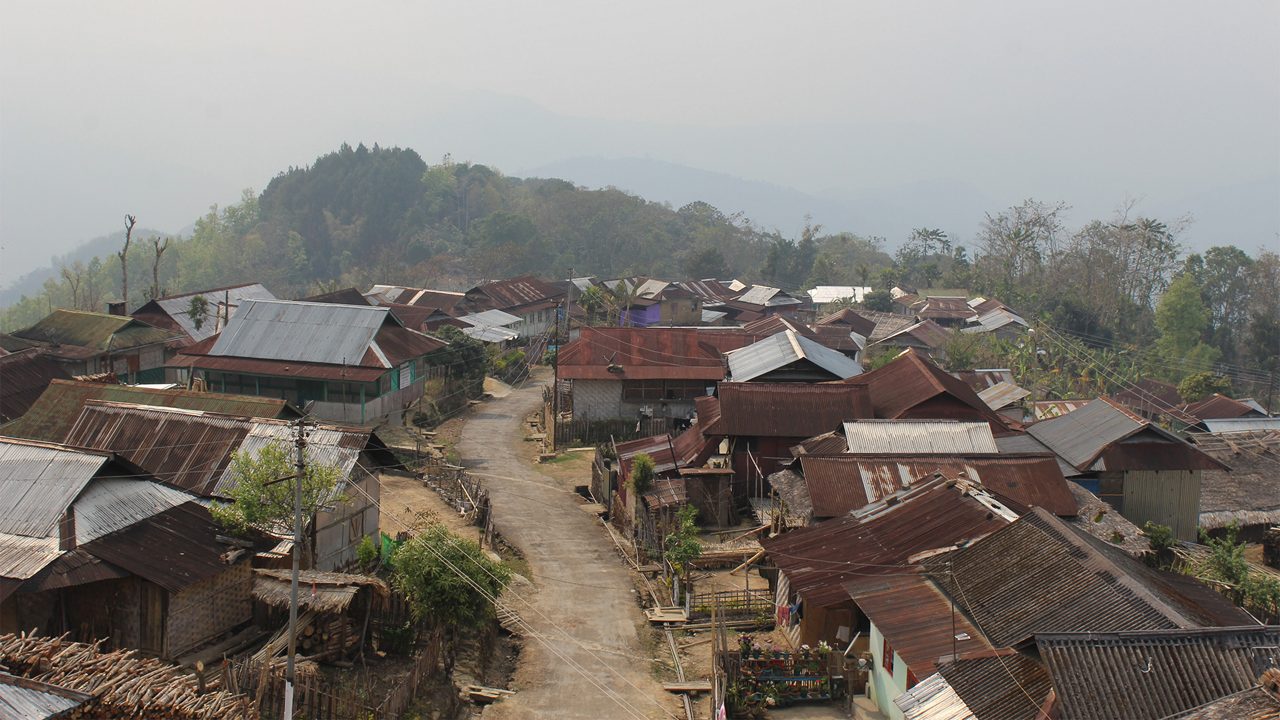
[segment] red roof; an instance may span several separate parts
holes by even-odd
[[[841,325],[849,327],[852,331],[869,338],[876,326],[876,322],[859,314],[854,309],[845,308],[825,316],[817,321],[816,325],[821,326]]]
[[[1240,401],[1215,393],[1210,397],[1195,403],[1188,404],[1185,408],[1186,413],[1198,420],[1215,419],[1230,419],[1259,414],[1256,409]]]
[[[564,292],[552,285],[532,275],[518,277],[486,283],[467,291],[466,298],[484,309],[497,309],[506,310],[538,304],[548,304],[553,300],[564,295]]]
[[[991,410],[968,384],[943,371],[922,354],[912,350],[908,350],[885,366],[841,382],[867,385],[876,419],[938,419],[983,420],[989,422],[995,432],[1009,432],[1011,421]]]
[[[724,352],[746,346],[759,338],[739,331],[701,331],[690,328],[603,328],[583,327],[579,338],[565,346],[559,357],[559,374],[562,379],[629,380],[648,379],[681,379],[719,381],[725,377]]]
[[[704,402],[709,412],[717,415],[715,420],[699,418],[701,430],[707,435],[803,438],[838,429],[843,422],[872,417],[871,406],[865,386],[845,384],[763,383],[726,383],[718,386],[718,411],[712,411],[709,404]]]
[[[962,604],[958,610],[956,604],[922,575],[903,575],[845,583],[849,595],[880,632],[917,678],[923,678],[934,673],[940,657],[992,650],[991,642],[967,619]]]
[[[877,503],[858,512],[760,541],[775,565],[787,576],[792,590],[817,607],[825,607],[848,599],[843,583],[865,578],[900,574],[909,569],[907,560],[920,552],[953,546],[958,543],[982,537],[1006,525],[1004,517],[973,497],[968,485],[934,477],[897,496],[894,504]]]

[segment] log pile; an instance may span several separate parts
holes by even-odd
[[[135,720],[210,720],[225,718],[244,718],[255,720],[260,717],[248,698],[217,689],[217,678],[212,678],[202,693],[198,679],[181,668],[131,651],[103,652],[98,645],[74,642],[61,638],[31,636],[24,634],[0,634],[0,664],[10,673],[92,695],[93,699],[66,717],[84,720],[105,720],[119,718]]]

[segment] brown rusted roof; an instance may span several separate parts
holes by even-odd
[[[784,383],[735,383],[725,382],[718,385],[718,419],[709,422],[699,421],[703,434],[721,436],[805,438],[840,427],[842,422],[871,417],[871,408],[865,387],[860,385]]]
[[[371,305],[368,300],[356,287],[350,287],[299,299],[302,301],[354,305]]]
[[[955,483],[944,478],[932,478],[919,483],[909,490],[894,495],[890,500],[873,504],[847,515],[761,541],[771,560],[786,574],[792,589],[808,602],[822,608],[847,599],[843,584],[863,578],[902,573],[910,557],[924,551],[947,547],[987,535],[1007,524],[1008,511],[997,512],[965,483]]]
[[[848,446],[847,440],[842,428],[839,430],[821,434],[807,439],[796,445],[791,447],[790,451],[793,457],[799,457],[804,454],[831,455],[848,452]]]
[[[717,301],[729,299],[738,294],[716,279],[702,279],[704,280],[686,281],[681,284],[684,288],[693,294],[706,300]]]
[[[227,548],[217,543],[216,536],[222,532],[213,521],[208,510],[197,502],[189,502],[164,511],[123,529],[92,541],[82,546],[85,551],[131,573],[173,592],[205,579],[218,575],[229,567],[220,557]]]
[[[1002,382],[1016,384],[1011,370],[999,368],[980,369],[953,371],[948,373],[966,384],[977,393],[997,385]]]
[[[978,719],[1021,720],[1046,720],[1041,711],[1049,697],[1052,687],[1048,673],[1041,663],[1025,654],[1004,649],[972,657],[964,657],[940,665],[939,672],[974,715]]]
[[[66,379],[70,377],[63,367],[39,347],[0,356],[0,422],[10,421],[24,414],[36,401],[53,379]]]
[[[563,291],[548,283],[532,275],[518,277],[486,283],[475,287],[467,291],[466,298],[477,305],[477,309],[499,309],[506,310],[540,304],[547,304],[564,295]]]
[[[864,579],[845,583],[851,599],[876,627],[891,647],[902,659],[918,679],[934,672],[941,657],[977,651],[991,651],[992,647],[985,637],[949,599],[922,575],[887,575],[873,579]],[[957,635],[967,635],[968,639],[956,640]]]
[[[915,309],[916,315],[922,319],[965,319],[976,317],[978,313],[969,305],[966,297],[927,297],[923,305]]]
[[[922,561],[932,577],[948,594],[963,604],[995,645],[1012,647],[1039,633],[1187,628],[1210,624],[1249,624],[1249,617],[1211,589],[1187,577],[1152,570],[1120,550],[1084,533],[1037,507],[1008,526],[967,547]]]
[[[817,320],[816,325],[823,326],[841,325],[848,327],[851,331],[856,332],[866,338],[870,338],[876,327],[875,320],[867,318],[850,308],[845,308],[829,314]]]
[[[1009,432],[1012,422],[991,410],[970,386],[942,370],[924,355],[913,350],[907,350],[887,365],[842,382],[867,385],[875,415],[878,419],[937,419],[982,420],[991,424],[994,433]]]
[[[560,375],[562,379],[632,380],[639,379],[681,379],[719,381],[725,377],[724,352],[745,346],[760,338],[754,335],[732,330],[715,330],[701,331],[689,328],[602,328],[584,327],[578,339],[566,345],[560,356]]]
[[[1044,634],[1036,636],[1036,645],[1048,668],[1064,718],[1076,720],[1154,720],[1177,716],[1220,698],[1252,688],[1274,660],[1276,647],[1280,644],[1280,627],[1255,626],[1136,632]]]
[[[919,344],[930,350],[941,348],[954,337],[953,333],[929,319],[919,322],[893,332],[874,342],[893,347],[908,346]]]
[[[948,456],[928,455],[911,456],[823,455],[804,454],[799,458],[816,517],[833,517],[885,497],[920,479],[938,473],[954,478],[962,474],[979,484],[1020,513],[1033,506],[1043,507],[1058,516],[1075,516],[1078,507],[1053,455]]]
[[[1215,393],[1210,397],[1195,403],[1188,404],[1184,409],[1185,413],[1198,420],[1215,419],[1228,419],[1249,416],[1263,416],[1257,409],[1243,402]]]

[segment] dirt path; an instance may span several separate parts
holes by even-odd
[[[570,483],[538,474],[531,463],[534,445],[522,441],[522,422],[541,402],[542,386],[531,385],[483,405],[467,421],[458,447],[464,462],[490,490],[496,524],[505,537],[525,554],[537,590],[522,589],[520,593],[532,606],[516,601],[510,604],[551,648],[534,638],[526,638],[515,680],[517,694],[485,710],[485,719],[532,718],[665,718],[680,707],[651,676],[651,651],[645,648],[640,631],[644,622],[626,570],[594,516],[583,511]],[[589,679],[554,653],[564,654],[584,670]],[[621,696],[622,704],[611,699],[591,681]]]

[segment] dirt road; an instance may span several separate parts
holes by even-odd
[[[517,694],[485,710],[485,719],[544,718],[667,718],[680,707],[651,676],[652,660],[641,639],[642,616],[626,570],[594,516],[583,511],[573,489],[537,472],[531,464],[534,445],[522,441],[522,420],[541,403],[542,386],[533,384],[485,404],[466,422],[458,448],[463,461],[489,489],[498,529],[527,556],[536,590],[522,589],[520,593],[532,606],[516,601],[509,604],[551,647],[535,638],[526,638],[515,681]],[[606,691],[621,697],[611,700]]]

